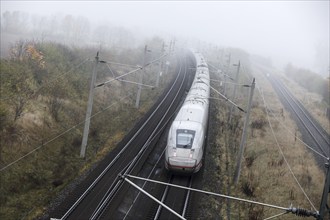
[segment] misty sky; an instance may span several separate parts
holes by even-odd
[[[188,40],[192,38],[222,46],[229,46],[242,48],[249,52],[271,57],[275,61],[279,61],[283,64],[290,61],[296,65],[308,68],[315,68],[316,46],[320,44],[328,51],[329,47],[329,0],[317,1],[208,1],[134,1],[33,1],[1,1],[1,14],[5,11],[23,11],[33,14],[51,15],[60,12],[66,14],[81,15],[95,22],[108,22],[114,25],[122,25],[126,27],[137,27],[148,32],[159,33],[164,33],[183,38]]]

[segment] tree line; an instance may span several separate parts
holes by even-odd
[[[330,89],[330,77],[325,78],[309,70],[301,68],[298,68],[289,63],[285,68],[285,74],[290,78],[297,82],[300,85],[309,91],[312,92],[316,93],[322,96],[324,102],[326,102],[329,106],[330,104],[330,99],[329,95]]]
[[[62,14],[60,13],[47,16],[35,15],[20,11],[5,11],[1,16],[1,31],[4,38],[6,37],[6,34],[20,36],[45,42],[46,41],[56,41],[66,45],[83,46],[89,45],[94,46],[110,47],[127,48],[130,46],[136,46],[142,37],[136,35],[130,30],[126,28],[110,24],[106,21],[94,24],[87,18],[83,16],[75,16],[68,14]]]
[[[37,148],[42,147],[32,154],[1,172],[0,199],[1,206],[0,219],[20,219],[34,207],[37,207],[31,214],[40,212],[60,190],[88,166],[114,147],[141,116],[144,112],[135,108],[134,103],[137,86],[123,82],[117,82],[96,89],[93,107],[93,114],[100,112],[91,122],[90,135],[86,160],[80,160],[79,155],[83,125],[86,109],[90,81],[97,49],[90,47],[79,48],[71,47],[59,43],[31,40],[21,40],[12,45],[8,58],[0,59],[0,100],[0,169]],[[138,47],[116,50],[101,50],[99,59],[116,63],[130,64],[134,66],[142,64],[144,45]],[[130,67],[99,63],[97,73],[97,83],[106,81],[113,77],[130,71]],[[155,37],[146,41],[153,52],[149,54],[148,60],[152,60],[159,56],[163,39]],[[144,90],[143,102],[140,109],[148,109],[147,103],[152,103],[157,97],[161,90],[150,92]],[[146,70],[145,83],[150,84],[154,83],[159,66],[154,66]],[[124,79],[137,82],[139,72]],[[64,134],[55,139],[60,134]]]

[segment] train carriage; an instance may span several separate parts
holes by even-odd
[[[209,99],[210,91],[209,86],[209,72],[208,67],[203,57],[200,53],[194,53],[196,61],[196,73],[192,85],[182,106],[172,124],[169,131],[165,155],[165,168],[171,171],[177,171],[187,173],[191,173],[198,172],[202,165],[202,160],[204,149],[204,145],[206,134],[208,117]]]

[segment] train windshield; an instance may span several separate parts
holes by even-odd
[[[193,142],[195,134],[195,131],[183,129],[178,129],[177,132],[177,148],[182,148],[191,149],[192,147]]]

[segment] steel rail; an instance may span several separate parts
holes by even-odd
[[[164,148],[164,149],[159,157],[157,161],[150,172],[147,178],[149,179],[157,166],[159,163],[165,152],[166,148]],[[126,213],[123,219],[125,220],[128,215],[133,207],[133,206],[137,200],[141,193],[140,191],[136,196],[130,207]],[[144,181],[144,183],[141,188],[144,188],[147,182],[148,181]]]
[[[150,172],[149,173],[147,178],[149,179],[157,166],[162,158],[165,152],[166,148],[164,148],[157,161]],[[174,115],[176,114],[179,109],[178,107],[177,110],[173,112],[173,113],[164,124],[162,128],[159,129],[158,134],[154,135],[157,136],[160,132],[161,131],[162,131],[169,122]],[[126,219],[126,218],[131,210],[134,204],[137,200],[141,193],[140,191],[136,196],[133,202],[128,210],[125,215],[124,219]],[[144,185],[143,183],[142,188],[144,188],[147,182],[148,181],[144,181]]]
[[[148,193],[144,190],[135,184],[127,178],[124,177],[123,179],[139,190],[150,198],[154,200],[154,201],[158,203],[180,219],[184,220],[186,219],[182,216],[181,216],[166,205],[157,200],[155,197]]]
[[[143,178],[136,176],[131,175],[127,174],[129,175],[123,176],[123,178],[127,179],[127,177],[139,180],[147,181],[159,184],[165,185],[169,185],[169,186],[183,189],[206,194],[208,195],[212,195],[216,196],[230,199],[239,201],[246,202],[258,205],[260,205],[272,208],[288,211],[288,208],[274,205],[269,204],[255,201],[251,200],[243,199],[222,194],[210,192],[202,190],[192,188],[178,185],[165,183],[163,182],[150,179]]]
[[[161,199],[161,203],[165,203],[164,202],[168,194],[169,186],[170,185],[166,185],[166,186]],[[161,211],[162,206],[160,203],[157,209],[157,211],[153,219],[156,220],[159,218]],[[168,183],[171,183],[173,178],[173,175],[171,175],[168,181]]]
[[[181,89],[184,83],[184,80],[186,77],[187,72],[185,67],[185,70],[183,78],[181,82],[180,87],[178,91],[175,95],[166,111],[158,123],[156,127],[143,146],[138,153],[134,158],[129,164],[129,166],[124,168],[120,173],[123,175],[127,175],[128,173],[132,171],[143,155],[143,154],[149,145],[157,132],[159,127],[164,120],[170,110],[170,106],[171,107],[178,96]],[[92,219],[96,219],[102,214],[106,207],[108,203],[120,189],[125,180],[120,179],[115,181],[111,186],[94,212],[91,218]],[[170,91],[169,91],[164,98],[161,103],[156,109],[153,113],[153,114],[158,110],[161,105],[166,99],[170,93]],[[172,91],[172,90],[180,75],[179,73],[178,75],[170,90]],[[182,69],[181,65],[180,68],[179,72],[181,73]]]
[[[298,113],[298,112],[291,102],[291,101],[295,102],[294,101],[292,97],[291,100],[286,96],[285,92],[288,94],[289,93],[285,91],[282,90],[284,90],[282,86],[274,79],[275,84],[279,85],[277,87],[285,99],[288,103],[291,108],[294,112],[305,128],[321,151],[325,154],[326,157],[329,157],[325,151],[322,146],[317,139],[313,133],[305,122],[302,118]],[[311,121],[307,115],[304,115],[309,121],[314,127],[315,125]],[[317,129],[315,130],[318,132],[319,132]],[[321,136],[323,138],[324,138],[322,134]],[[326,142],[327,144],[327,141]]]
[[[67,219],[69,216],[73,211],[81,202],[87,195],[96,185],[108,171],[117,161],[122,155],[126,150],[128,147],[132,142],[140,133],[151,119],[163,103],[173,89],[175,84],[179,77],[179,73],[178,75],[175,80],[175,81],[169,90],[166,94],[164,98],[159,104],[157,107],[148,118],[142,125],[129,141],[127,142],[123,148],[110,163],[101,173],[93,182],[84,192],[68,210],[62,217],[61,220]],[[123,76],[124,75],[120,76],[123,77]]]
[[[273,80],[277,81],[278,85],[280,85],[286,93],[296,105],[299,109],[304,115],[310,123],[325,141],[330,147],[330,145],[329,136],[325,137],[325,131],[321,131],[317,125],[316,127],[316,125],[307,112],[306,114],[306,110],[301,107],[303,106],[300,101],[296,99],[288,89],[280,82],[276,79]]]
[[[149,173],[147,178],[149,179],[162,158],[165,152],[166,148],[164,148],[158,159],[152,169]],[[179,106],[178,106],[176,110],[173,113],[167,120],[164,124],[162,128],[160,128],[158,132],[155,136],[159,135],[159,134],[165,127],[169,122],[174,115],[177,114],[178,110],[180,109]],[[126,218],[134,205],[141,193],[140,191],[136,196],[130,207],[126,213],[123,219],[127,219]],[[144,185],[143,183],[142,188],[144,188],[147,182],[148,181],[144,181]]]
[[[185,217],[189,202],[190,196],[191,191],[189,190],[188,189],[187,194],[185,200],[184,206],[182,214],[183,217]],[[191,176],[189,184],[189,188],[193,187],[192,186],[193,180],[193,176]]]
[[[164,204],[164,202],[169,193],[169,189],[171,185],[175,179],[176,178],[172,175],[171,175],[166,186],[166,187],[164,191],[160,202]],[[186,194],[183,199],[184,201],[184,203],[181,216],[184,217],[186,213],[189,202],[190,194],[190,190],[188,189]],[[163,205],[161,204],[158,205],[157,211],[153,219],[155,220],[159,219],[160,215]],[[188,185],[190,189],[191,187],[193,182],[193,178],[191,175],[189,178],[189,182]]]

